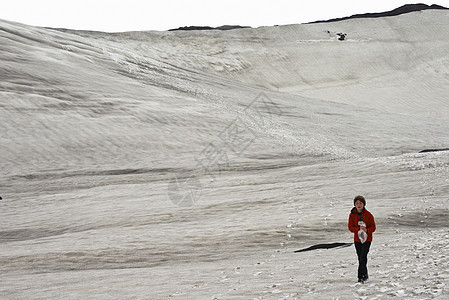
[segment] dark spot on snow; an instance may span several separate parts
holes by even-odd
[[[299,252],[303,252],[315,250],[320,249],[328,249],[340,247],[347,247],[352,245],[354,243],[348,243],[336,242],[334,243],[328,243],[318,244],[311,246],[310,247],[294,251],[295,253]]]
[[[420,151],[419,153],[435,152],[444,151],[449,151],[449,148],[443,148],[439,149],[425,149]]]

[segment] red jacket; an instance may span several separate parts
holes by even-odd
[[[351,211],[348,222],[348,229],[352,232],[354,233],[354,241],[359,242],[361,241],[358,237],[358,232],[360,228],[358,224],[359,221],[363,221],[366,225],[368,237],[367,235],[367,241],[372,241],[372,233],[376,230],[376,226],[373,215],[365,208],[363,208],[362,212],[359,214],[356,209],[355,206]]]

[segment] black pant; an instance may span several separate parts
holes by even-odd
[[[361,242],[354,242],[356,250],[358,257],[359,264],[358,271],[358,279],[365,280],[368,278],[367,261],[367,256],[370,248],[371,242],[366,242],[362,244]]]

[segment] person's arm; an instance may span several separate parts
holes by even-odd
[[[376,228],[376,226],[373,215],[371,213],[370,216],[370,220],[369,224],[366,229],[367,229],[367,233],[371,234],[371,233],[375,232]]]
[[[358,227],[357,222],[352,221],[351,214],[349,216],[348,224],[348,228],[351,232],[356,233],[359,231],[359,225]]]

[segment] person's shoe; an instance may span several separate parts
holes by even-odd
[[[362,278],[359,278],[358,281],[360,283],[362,283]]]

